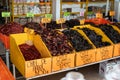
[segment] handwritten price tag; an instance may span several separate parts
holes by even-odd
[[[65,17],[70,16],[70,12],[64,12],[64,16],[67,16]]]
[[[83,25],[85,23],[85,19],[81,19],[83,20],[80,20],[80,24]]]
[[[34,13],[27,13],[27,17],[34,17]]]
[[[24,32],[28,33],[29,34],[34,34],[34,30],[33,29],[25,28],[24,27]]]
[[[50,23],[51,22],[51,18],[42,18],[41,23]]]
[[[45,18],[52,18],[54,16],[51,14],[45,14]]]
[[[84,12],[80,12],[80,16],[84,16]]]
[[[2,12],[2,17],[10,17],[10,12]]]
[[[56,21],[58,25],[59,24],[65,23],[66,19],[62,18],[61,18]]]
[[[114,16],[115,15],[115,11],[110,11],[109,14],[110,16]]]
[[[96,18],[103,18],[103,14],[100,13],[96,13]]]

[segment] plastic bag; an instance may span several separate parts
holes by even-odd
[[[60,80],[85,80],[84,77],[81,73],[77,72],[70,72],[68,73],[67,73],[65,77]]]

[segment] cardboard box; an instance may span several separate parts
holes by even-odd
[[[114,50],[113,57],[120,56],[120,43],[116,44],[114,44]],[[112,24],[112,26],[115,30],[119,32],[120,35],[120,30],[117,26],[113,26]]]
[[[76,26],[73,28],[77,29],[78,27],[82,29],[83,28],[88,28],[95,31],[97,34],[102,36],[103,37],[102,40],[103,42],[108,41],[106,42],[112,43],[110,44],[112,45],[99,48],[96,48],[95,51],[96,58],[96,62],[102,60],[110,58],[114,57],[113,56],[113,43],[102,31],[98,28],[94,27],[90,25],[86,25],[82,26]],[[92,44],[94,44],[93,42],[92,42],[91,40]],[[90,39],[89,38],[89,40],[90,40]],[[94,46],[95,46],[96,45],[94,45]]]
[[[89,49],[91,50],[79,51],[81,52],[76,52],[76,66],[80,66],[91,63],[95,62],[95,49]]]
[[[26,62],[18,46],[19,45],[25,43],[25,41],[30,40],[30,35],[25,33],[22,33],[18,34],[14,34],[10,35],[10,55],[11,61],[19,71],[25,78],[27,78],[39,75],[46,74],[47,74],[51,72],[51,57],[46,53],[45,52],[43,56],[41,53],[42,58],[40,59],[33,60],[27,61]],[[42,53],[39,49],[43,47],[41,46],[42,47],[37,48],[39,47],[36,47],[39,52]],[[40,41],[37,41],[33,39],[33,42],[39,42]],[[34,47],[35,46],[37,45],[34,43]]]
[[[96,50],[96,62],[99,61],[111,58],[113,57],[113,46],[108,46],[104,47],[98,48]]]
[[[116,44],[114,44],[114,48],[113,57],[115,57],[120,56],[120,43]]]
[[[0,59],[0,80],[15,80],[15,79],[5,64],[1,58]]]
[[[37,48],[39,48],[40,51],[41,51],[41,53],[47,53],[48,55],[51,56],[52,59],[52,71],[58,71],[58,70],[67,69],[67,68],[71,68],[75,66],[74,61],[75,61],[75,53],[74,52],[69,54],[61,55],[60,56],[52,56],[50,52],[43,41],[42,40],[40,36],[40,35],[35,35],[34,39],[36,40],[36,42],[34,42],[35,43]],[[43,48],[40,48],[42,46]],[[41,54],[44,55],[44,54]],[[38,42],[37,41],[38,41]]]
[[[86,64],[92,63],[95,62],[95,46],[93,44],[85,34],[83,31],[75,28],[72,29],[75,30],[79,32],[84,38],[85,39],[89,42],[88,43],[92,45],[92,49],[82,51],[76,52],[76,66],[80,66]]]

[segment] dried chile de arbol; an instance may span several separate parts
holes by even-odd
[[[30,46],[26,44],[22,44],[20,45],[19,46],[19,47],[26,61],[37,59],[40,59],[41,57],[40,53],[39,52],[35,47],[34,45]]]

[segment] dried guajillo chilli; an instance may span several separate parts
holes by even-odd
[[[23,31],[23,29],[20,24],[13,22],[8,23],[4,24],[0,29],[0,32],[8,36],[11,34],[20,33],[24,32]]]
[[[30,46],[26,44],[22,44],[20,45],[19,46],[19,47],[26,61],[37,59],[40,59],[41,57],[40,53],[38,51],[35,47],[34,45]]]
[[[62,34],[57,33],[59,32],[50,28],[46,29],[43,29],[39,34],[41,35],[42,39],[51,53],[52,56],[62,55],[66,53],[71,53],[73,50],[73,48],[68,44],[68,40],[66,36],[65,35],[61,33]]]

